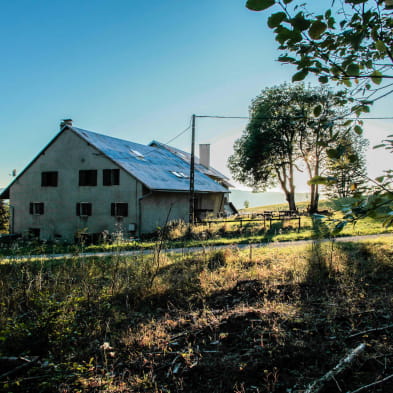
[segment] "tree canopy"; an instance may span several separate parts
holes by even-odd
[[[289,85],[285,84],[263,90],[261,94],[253,100],[250,109],[250,121],[241,138],[235,142],[234,153],[229,160],[229,167],[235,179],[246,185],[255,189],[264,190],[272,186],[279,185],[284,192],[291,210],[296,210],[295,195],[295,172],[303,167],[307,172],[310,179],[321,175],[326,165],[326,160],[330,153],[329,148],[331,143],[338,134],[348,132],[348,127],[344,127],[345,122],[341,117],[341,103],[344,97],[341,93],[335,93],[323,88],[306,87],[302,84]],[[317,183],[310,182],[310,208],[312,212],[317,211],[319,195]]]
[[[345,147],[345,153],[334,159],[328,159],[326,167],[326,177],[335,179],[335,181],[328,184],[325,188],[325,194],[330,198],[344,198],[353,197],[365,188],[368,181],[367,176],[366,162],[365,155],[365,151],[368,146],[368,140],[352,132],[349,132],[339,137],[336,143]]]
[[[393,0],[344,0],[332,1],[331,5],[322,12],[310,12],[306,4],[297,0],[247,0],[247,6],[250,10],[262,11],[274,6],[279,9],[269,15],[268,26],[274,30],[275,38],[279,45],[279,49],[284,52],[277,60],[296,66],[297,70],[292,77],[292,81],[301,81],[309,74],[315,74],[322,84],[334,81],[347,87],[353,87],[349,101],[355,101],[352,110],[356,113],[368,112],[371,103],[393,92],[393,20],[392,16]]]

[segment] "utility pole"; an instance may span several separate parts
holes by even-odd
[[[190,226],[194,224],[195,222],[195,190],[194,186],[195,164],[195,122],[196,116],[194,113],[192,116],[192,139],[191,148],[190,171],[190,181],[189,194],[190,192],[189,199],[189,222]]]

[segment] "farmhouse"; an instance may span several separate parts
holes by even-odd
[[[0,195],[0,199],[9,199],[11,215],[10,222],[10,232],[28,236],[38,237],[42,240],[60,240],[73,241],[76,233],[82,231],[92,234],[119,232],[132,236],[151,232],[164,225],[167,220],[181,219],[187,222],[189,213],[189,191],[190,155],[185,152],[155,141],[148,146],[119,139],[74,127],[71,120],[62,122],[60,131],[49,143]],[[202,161],[197,160],[195,167],[195,215],[200,218],[209,214],[216,215],[223,212],[230,186],[226,177],[209,166],[209,149],[203,144],[202,149]]]

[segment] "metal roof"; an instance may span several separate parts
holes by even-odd
[[[143,145],[74,127],[68,127],[74,132],[122,168],[140,181],[147,187],[152,190],[171,191],[178,191],[187,192],[189,189],[189,177],[190,167],[189,163],[171,151],[157,147]],[[198,167],[195,171],[195,192],[228,192],[228,189],[212,179],[204,173]]]
[[[233,185],[229,183],[229,178],[224,175],[212,167],[211,166],[207,167],[199,163],[199,159],[200,158],[196,157],[195,168],[199,171],[214,179],[218,180],[220,182],[226,187],[233,187]],[[191,158],[191,154],[174,147],[161,143],[157,141],[153,140],[150,144],[150,146],[155,146],[160,148],[165,149],[171,152],[184,161],[188,164],[190,164]]]
[[[10,193],[10,189],[14,182],[24,174],[28,169],[58,138],[61,134],[67,130],[73,132],[83,139],[119,166],[136,178],[151,190],[162,191],[168,191],[189,192],[189,177],[190,167],[189,162],[181,158],[172,151],[156,147],[143,145],[70,126],[65,126],[24,169],[5,189],[1,190],[0,199],[9,199]],[[195,171],[195,185],[194,187],[196,192],[229,192],[226,187],[213,180],[197,167]],[[157,144],[170,147],[168,145],[164,145],[157,142]]]

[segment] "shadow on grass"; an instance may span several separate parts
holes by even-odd
[[[316,241],[301,258],[307,265],[301,277],[284,276],[280,279],[269,278],[249,278],[246,273],[252,262],[243,262],[245,271],[232,269],[224,249],[214,253],[201,253],[198,257],[187,255],[168,264],[154,264],[146,257],[59,261],[47,263],[13,264],[0,266],[1,319],[0,350],[2,356],[39,355],[42,360],[57,365],[30,369],[28,373],[14,374],[8,382],[18,382],[11,391],[49,392],[61,383],[68,383],[70,391],[110,391],[109,383],[123,383],[131,391],[241,392],[256,391],[252,386],[256,386],[260,392],[285,392],[297,383],[302,386],[331,369],[357,341],[347,339],[351,333],[384,323],[386,315],[391,315],[392,255],[387,253],[382,261],[371,246],[355,246],[349,243],[324,243]],[[228,271],[232,275],[233,285],[206,292],[203,280],[214,274],[219,278]],[[352,390],[358,380],[354,377],[351,384],[339,379],[340,386]],[[269,266],[273,275],[279,261],[271,260]],[[381,348],[373,342],[375,354]],[[388,359],[386,371],[392,367]],[[385,343],[391,346],[390,335]],[[329,391],[338,391],[333,384]],[[99,387],[96,380],[105,381]]]

